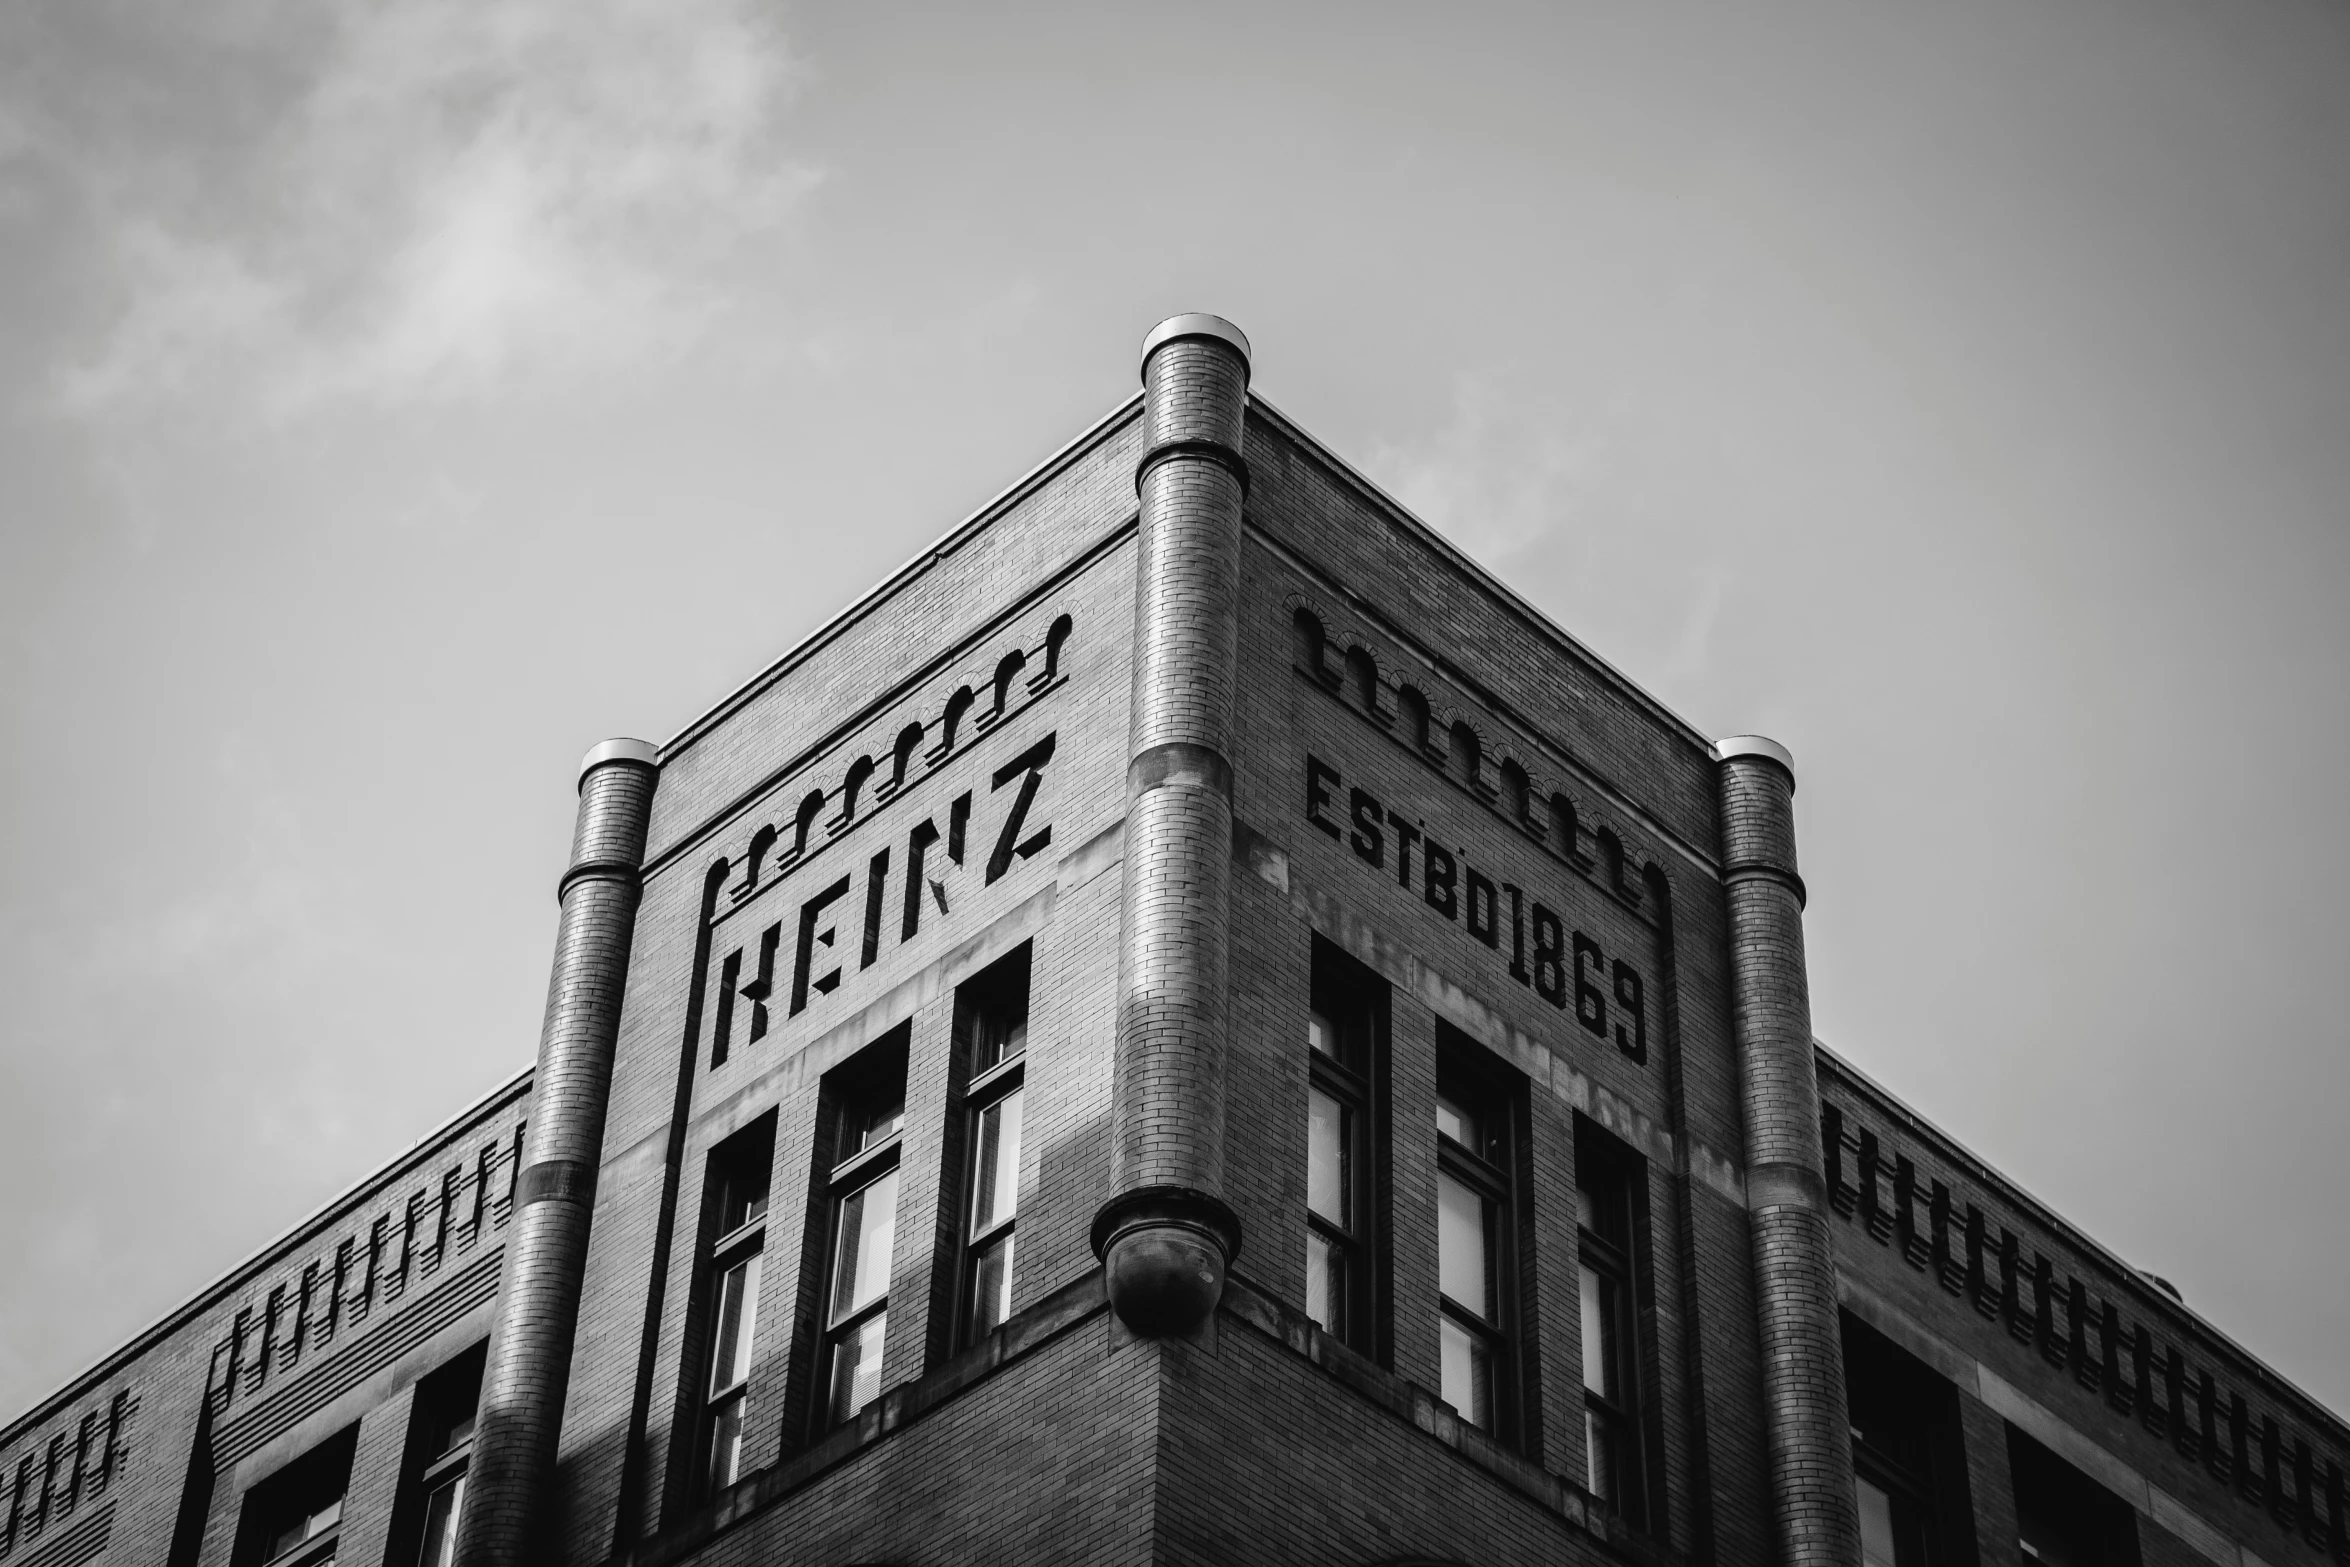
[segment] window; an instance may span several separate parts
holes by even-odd
[[[242,1512],[234,1560],[239,1567],[330,1567],[335,1561],[357,1430],[356,1425],[323,1442],[249,1491]]]
[[[1847,1391],[1864,1567],[1929,1567],[1934,1520],[1933,1471],[1920,1377],[1903,1354],[1870,1330],[1847,1319],[1843,1336]]]
[[[831,1429],[855,1417],[880,1391],[899,1182],[898,1157],[904,1121],[906,1029],[900,1031],[827,1079],[823,1105],[833,1122],[830,1173],[825,1182],[830,1223],[825,1282],[819,1297],[822,1328],[818,1364],[819,1430]]]
[[[1637,1261],[1646,1176],[1645,1162],[1596,1124],[1578,1116],[1575,1123],[1579,1243],[1581,1357],[1584,1392],[1587,1490],[1617,1515],[1644,1525],[1648,1522],[1646,1436],[1642,1414],[1643,1353],[1640,1330],[1643,1272]]]
[[[959,1343],[967,1346],[984,1337],[1010,1315],[1022,1128],[1025,1048],[1028,1030],[1031,948],[1024,945],[957,990],[957,1034],[966,1053],[964,1223],[960,1249]]]
[[[704,1190],[705,1213],[701,1303],[703,1315],[702,1349],[708,1369],[702,1387],[700,1446],[704,1495],[714,1494],[741,1479],[750,1406],[748,1382],[753,1360],[773,1156],[774,1118],[769,1116],[720,1143],[710,1154]]]
[[[1378,1245],[1380,1116],[1388,1000],[1387,987],[1370,971],[1318,937],[1313,944],[1308,1027],[1306,1313],[1325,1332],[1374,1359],[1384,1359],[1376,1302],[1381,1262]]]
[[[419,1567],[453,1567],[487,1345],[477,1345],[419,1382],[414,1399],[400,1496],[391,1525],[392,1542],[385,1559],[394,1564],[413,1562]]]
[[[1515,1441],[1517,1417],[1515,1335],[1516,1242],[1515,1185],[1516,1113],[1523,1098],[1494,1062],[1464,1036],[1440,1023],[1437,1100],[1439,1331],[1441,1395],[1467,1422],[1506,1442]]]
[[[2140,1556],[2134,1509],[2034,1440],[2009,1427],[2008,1450],[2016,1511],[2020,1567],[2139,1567]]]
[[[1934,1567],[1973,1559],[1970,1497],[1956,1390],[1946,1378],[1864,1323],[1846,1314],[1840,1323],[1864,1567]]]

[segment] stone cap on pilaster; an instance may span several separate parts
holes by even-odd
[[[1153,352],[1170,342],[1187,338],[1208,338],[1223,342],[1237,351],[1242,361],[1245,377],[1253,366],[1252,348],[1244,333],[1232,323],[1219,316],[1203,313],[1184,313],[1167,318],[1149,332],[1143,342],[1139,363],[1146,368]]]
[[[617,737],[603,741],[586,752],[579,766],[578,779],[583,784],[588,774],[597,767],[614,762],[629,762],[657,768],[659,757],[658,747],[644,740],[628,737]]]

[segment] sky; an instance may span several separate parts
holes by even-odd
[[[0,1415],[27,1406],[534,1057],[580,752],[610,734],[665,738],[1131,392],[1141,334],[1177,310],[1224,313],[1255,341],[1257,389],[1702,730],[1773,735],[1794,749],[1816,1029],[1834,1048],[2337,1410],[2350,1409],[2343,970],[2350,911],[2350,9],[2317,0],[1679,0],[1526,6],[788,5],[742,0],[26,0],[0,7]]]

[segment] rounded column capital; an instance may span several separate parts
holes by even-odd
[[[656,769],[659,761],[658,747],[644,740],[628,737],[615,737],[599,743],[584,754],[578,769],[578,782],[583,785],[590,772],[600,766],[616,762],[633,763]]]
[[[1742,735],[1723,738],[1714,744],[1711,754],[1712,761],[1723,763],[1737,758],[1750,757],[1774,763],[1786,773],[1792,788],[1795,772],[1793,755],[1786,746],[1770,738],[1757,735]]]
[[[1243,332],[1232,323],[1219,316],[1205,313],[1186,313],[1169,317],[1151,330],[1144,339],[1139,362],[1147,380],[1147,366],[1153,354],[1167,343],[1188,338],[1204,338],[1222,342],[1234,350],[1240,358],[1245,380],[1254,365],[1251,345]]]

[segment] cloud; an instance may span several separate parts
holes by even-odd
[[[1525,395],[1497,375],[1469,374],[1456,379],[1450,420],[1427,439],[1375,446],[1365,467],[1396,497],[1481,562],[1496,566],[1545,536],[1555,535],[1584,511],[1601,473],[1604,442],[1591,421],[1568,413],[1554,399]]]
[[[782,147],[779,119],[798,71],[782,37],[751,0],[335,0],[327,6],[226,6],[208,44],[218,59],[282,52],[245,78],[262,111],[214,115],[215,145],[133,135],[77,162],[97,220],[98,259],[117,290],[105,325],[62,377],[65,403],[86,412],[234,391],[279,417],[342,401],[397,403],[471,397],[624,368],[681,351],[735,302],[748,248],[782,224],[817,178]],[[71,107],[52,113],[46,135],[71,134]],[[149,59],[136,72],[197,71]]]

